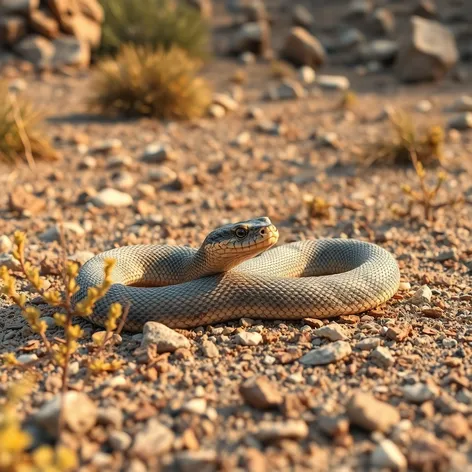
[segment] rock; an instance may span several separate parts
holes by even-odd
[[[216,104],[212,104],[208,109],[208,113],[210,117],[217,118],[221,118],[225,116],[226,112],[225,108],[223,106]]]
[[[362,350],[372,350],[379,346],[380,346],[381,340],[380,338],[370,337],[369,338],[365,338],[358,342],[356,346],[356,348],[358,348]]]
[[[348,78],[343,76],[322,75],[318,75],[316,81],[317,85],[318,85],[322,88],[336,90],[348,90],[350,87],[350,83]]]
[[[400,43],[398,57],[396,63],[396,73],[400,80],[406,82],[414,82],[438,80],[445,76],[457,63],[459,56],[454,36],[449,30],[437,22],[415,16],[410,19],[410,26],[408,31]]]
[[[34,354],[22,354],[17,357],[17,360],[22,364],[27,364],[31,362],[35,361],[39,358],[38,357],[37,355],[33,353]]]
[[[321,415],[318,419],[318,426],[323,433],[330,437],[342,436],[346,435],[349,431],[349,422],[347,418],[339,416],[334,417],[332,416]]]
[[[385,65],[389,65],[393,63],[397,56],[398,52],[398,45],[396,41],[384,39],[378,39],[364,44],[359,47],[359,57],[360,61],[364,62],[377,61]]]
[[[241,63],[247,65],[256,63],[256,59],[257,61],[255,54],[249,51],[245,51],[247,52],[243,52],[240,56],[239,59]]]
[[[52,42],[55,49],[55,53],[52,61],[54,66],[59,67],[66,66],[85,67],[89,65],[91,56],[89,44],[71,36],[63,36],[57,38]]]
[[[17,187],[9,194],[8,207],[10,211],[22,213],[27,213],[31,215],[35,215],[39,213],[46,208],[46,201],[30,193],[23,188],[25,187]]]
[[[176,453],[175,459],[178,466],[178,470],[182,472],[193,472],[197,470],[200,472],[213,472],[217,470],[217,455],[215,451],[211,450],[205,450],[187,450]]]
[[[420,404],[433,399],[438,395],[439,389],[428,384],[420,383],[416,383],[416,384],[404,386],[402,390],[403,390],[403,395],[406,400],[413,403]]]
[[[283,399],[275,384],[271,383],[267,377],[262,376],[260,377],[255,377],[251,378],[241,385],[239,391],[246,403],[255,408],[262,409],[268,409],[276,407],[282,403]]]
[[[462,439],[467,437],[469,430],[469,424],[466,418],[461,413],[457,413],[442,418],[442,420],[440,423],[440,428],[442,432],[447,434],[458,440]]]
[[[456,129],[461,131],[465,130],[472,129],[472,112],[467,112],[456,116],[452,118],[448,121],[447,126],[449,128]]]
[[[211,341],[206,340],[202,344],[202,350],[205,356],[211,358],[218,358],[219,356],[219,351],[217,346]]]
[[[47,0],[48,7],[59,22],[62,28],[66,28],[63,30],[67,31],[67,26],[71,19],[80,12],[77,0]]]
[[[298,73],[299,79],[303,84],[310,84],[314,82],[315,82],[316,76],[314,69],[309,66],[303,66],[299,69]]]
[[[68,238],[72,237],[76,238],[81,237],[85,235],[85,230],[79,224],[71,222],[62,222],[62,228],[64,235]],[[61,241],[61,229],[59,225],[55,225],[47,230],[39,236],[39,240],[46,242]]]
[[[331,44],[331,49],[339,52],[342,51],[347,51],[352,49],[356,46],[360,46],[362,44],[366,41],[366,37],[359,29],[355,28],[350,28],[345,30],[340,33],[338,41],[332,45]]]
[[[111,176],[113,186],[122,191],[129,190],[134,187],[135,181],[133,175],[128,172],[120,171],[115,173]]]
[[[92,151],[95,153],[101,153],[106,154],[113,153],[119,151],[122,147],[123,145],[121,140],[114,138],[116,139],[107,139],[102,141],[98,143],[94,146]]]
[[[35,10],[39,8],[40,0],[2,0],[0,6],[2,11],[2,15],[5,14],[14,14],[18,13],[24,15],[28,15]]]
[[[182,405],[181,411],[193,414],[202,416],[206,413],[207,409],[207,401],[203,398],[193,398]]]
[[[429,113],[433,108],[433,107],[432,103],[428,100],[422,100],[416,104],[415,108],[418,112],[423,113]]]
[[[264,21],[256,22],[244,23],[235,34],[232,39],[231,52],[234,54],[239,55],[244,52],[251,52],[256,55],[265,56],[270,50],[271,34],[269,24]]]
[[[329,339],[331,341],[347,340],[349,338],[345,334],[342,327],[336,323],[330,323],[330,324],[315,330],[314,333],[317,336]]]
[[[371,0],[351,0],[346,12],[345,17],[352,20],[352,19],[361,18],[363,19],[367,17],[370,12],[372,11],[373,5]]]
[[[370,357],[374,362],[376,364],[380,367],[384,367],[384,368],[392,366],[394,363],[394,359],[388,348],[380,346],[377,346],[372,352]]]
[[[0,267],[5,266],[8,270],[17,271],[21,269],[21,266],[18,260],[14,258],[11,254],[0,254]]]
[[[438,15],[437,8],[433,0],[419,0],[414,8],[410,14],[418,16],[428,19],[435,19]]]
[[[146,147],[143,154],[141,158],[142,161],[148,163],[162,163],[166,161],[176,161],[176,155],[174,151],[167,145],[163,145],[158,143],[154,143],[147,146]]]
[[[111,407],[104,407],[98,409],[97,422],[98,423],[105,426],[110,426],[118,430],[122,429],[123,421],[123,414],[121,410],[117,407],[109,406]]]
[[[260,333],[254,332],[242,331],[244,332],[239,333],[234,337],[234,341],[238,344],[244,346],[256,346],[262,343],[263,339]]]
[[[176,180],[178,175],[175,171],[170,168],[166,166],[162,166],[156,169],[151,169],[148,174],[149,180],[154,182],[167,183],[172,182]]]
[[[73,36],[81,43],[85,45],[90,49],[94,49],[99,46],[101,38],[101,26],[95,21],[80,13],[76,13],[76,14],[66,19],[62,23],[62,29],[69,34]]]
[[[433,260],[437,262],[444,262],[448,260],[453,260],[457,261],[458,260],[458,256],[457,251],[455,248],[445,251],[443,251],[434,256]]]
[[[301,440],[308,436],[309,429],[305,421],[301,420],[288,420],[284,422],[270,421],[262,421],[258,426],[256,434],[256,437],[263,442],[270,442],[285,439]]]
[[[0,253],[10,253],[13,247],[13,244],[7,235],[3,235],[1,236],[0,237]]]
[[[84,434],[92,429],[96,422],[97,416],[97,408],[95,404],[86,394],[72,390],[65,393],[63,400],[63,414],[64,424],[73,432],[77,434]],[[58,395],[41,407],[34,417],[36,423],[42,427],[50,434],[56,438],[58,434],[59,416],[61,401],[61,396]]]
[[[285,41],[281,53],[284,58],[298,66],[307,65],[314,68],[323,64],[326,59],[326,54],[323,46],[315,37],[301,27],[293,27],[290,32]]]
[[[395,16],[389,9],[385,8],[377,8],[373,13],[369,19],[368,24],[368,28],[370,33],[375,36],[389,36],[393,34],[395,30]]]
[[[29,35],[14,45],[13,50],[18,54],[28,61],[33,63],[34,66],[39,67],[46,67],[50,65],[55,55],[55,47],[49,40],[39,35]]]
[[[106,167],[108,169],[131,168],[133,164],[133,160],[131,156],[127,155],[117,155],[111,157],[107,160]]]
[[[290,79],[284,79],[278,87],[274,87],[269,90],[267,94],[267,98],[274,100],[287,100],[299,98],[304,97],[306,93],[302,85],[295,81]]]
[[[410,443],[407,456],[409,467],[413,470],[425,471],[428,470],[435,471],[450,470],[450,453],[445,443],[437,438],[431,433],[423,429],[418,429],[412,432],[413,437]]]
[[[217,93],[213,95],[213,103],[222,107],[227,111],[236,111],[239,106],[238,102],[237,102],[232,98],[228,95],[220,93]]]
[[[175,435],[169,428],[161,423],[155,418],[151,418],[143,429],[137,433],[133,444],[130,450],[130,455],[137,457],[144,460],[164,454],[171,450],[174,440]]]
[[[109,436],[108,441],[111,447],[115,451],[121,451],[121,452],[125,451],[130,447],[132,440],[131,436],[127,433],[123,431],[112,431]]]
[[[95,256],[95,254],[89,251],[77,251],[72,255],[68,257],[68,261],[69,260],[76,262],[81,266],[86,262]]]
[[[125,207],[130,206],[133,202],[133,198],[128,194],[112,188],[106,188],[102,190],[90,200],[95,205],[99,207]]]
[[[27,22],[25,18],[21,16],[15,15],[11,15],[7,16],[2,16],[0,19],[0,45],[4,44],[9,45],[13,45],[22,39],[26,35],[27,29]]]
[[[407,471],[407,462],[406,458],[394,442],[388,439],[383,439],[374,450],[371,457],[371,465],[376,468],[383,469],[385,468],[390,470],[401,471]]]
[[[313,16],[310,12],[304,5],[300,4],[296,4],[292,10],[292,22],[294,26],[299,26],[304,28],[308,30],[313,26],[314,20]]]
[[[55,18],[46,10],[36,10],[31,13],[30,18],[30,24],[32,29],[36,32],[50,39],[56,38],[59,34],[59,25]]]
[[[345,341],[337,341],[323,347],[312,350],[300,358],[300,362],[305,365],[323,365],[338,361],[350,355],[352,351],[349,343]]]
[[[158,353],[169,352],[173,352],[180,348],[190,348],[190,342],[186,337],[162,324],[157,322],[147,322],[144,326],[143,333],[143,337],[141,345],[144,347],[152,344],[156,345],[157,351]]]
[[[352,424],[356,425],[369,431],[376,431],[387,432],[396,424],[400,421],[400,415],[397,409],[389,404],[378,400],[372,394],[361,392],[356,392],[350,399],[347,406],[347,414]]]
[[[446,108],[446,111],[455,112],[472,112],[472,96],[463,95],[454,101],[450,106]]]
[[[413,296],[407,301],[415,305],[421,305],[428,304],[431,302],[432,294],[431,290],[427,285],[423,285],[417,290]]]
[[[96,159],[91,156],[84,156],[78,165],[78,168],[82,170],[92,170],[96,168],[97,167],[97,163]]]

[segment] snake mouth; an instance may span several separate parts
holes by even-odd
[[[226,258],[230,258],[238,256],[255,255],[273,246],[278,240],[279,234],[277,228],[272,225],[264,228],[264,232],[258,234],[257,238],[247,242],[243,242],[240,244],[227,245],[222,256]]]

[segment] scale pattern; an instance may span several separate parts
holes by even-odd
[[[105,297],[96,304],[90,321],[103,327],[110,304],[116,302],[131,305],[124,329],[140,332],[147,321],[158,321],[172,328],[189,328],[247,317],[271,320],[278,319],[325,318],[364,312],[389,300],[398,290],[400,279],[399,265],[391,254],[377,245],[352,239],[322,239],[297,242],[272,248],[226,272],[185,282],[182,277],[197,252],[194,248],[179,246],[138,245],[122,247],[101,253],[84,264],[78,276],[79,291],[72,301],[77,302],[86,296],[88,288],[102,283],[104,259],[108,257],[116,258],[116,265],[112,274],[114,283]]]

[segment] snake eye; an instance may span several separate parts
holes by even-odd
[[[241,239],[246,237],[248,233],[248,230],[245,228],[243,227],[239,227],[235,229],[235,235],[239,238]]]

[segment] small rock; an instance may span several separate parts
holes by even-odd
[[[177,173],[173,170],[166,166],[161,166],[160,168],[154,169],[149,170],[148,176],[150,181],[162,183],[169,183],[174,181],[177,177]]]
[[[95,254],[89,251],[77,251],[72,255],[68,257],[68,260],[75,262],[77,262],[81,267],[86,262],[95,256]]]
[[[94,157],[86,155],[82,159],[78,164],[78,168],[82,170],[91,170],[97,168],[97,161]]]
[[[16,43],[13,49],[19,55],[28,61],[32,63],[37,67],[46,67],[50,65],[55,55],[55,48],[52,42],[40,35],[33,34],[27,36]]]
[[[257,22],[250,22],[242,24],[238,30],[233,35],[230,49],[231,53],[239,55],[244,52],[249,52],[257,55],[264,56],[268,54],[270,50],[271,29],[267,21],[259,21]]]
[[[404,398],[408,401],[413,403],[420,404],[430,400],[434,398],[438,395],[439,391],[437,388],[435,388],[428,384],[420,383],[416,383],[416,384],[404,386],[403,391]]]
[[[362,392],[358,392],[352,396],[347,405],[347,414],[352,424],[356,425],[370,431],[377,431],[386,432],[390,430],[393,425],[397,424],[400,420],[400,415],[396,408],[387,403],[378,400],[370,394]]]
[[[246,65],[253,64],[256,62],[256,55],[249,51],[246,51],[241,54],[239,58],[241,62],[242,63]]]
[[[85,236],[85,230],[79,224],[71,222],[64,222],[61,226],[65,236],[69,238],[73,237],[77,238]],[[39,235],[39,240],[46,242],[61,241],[61,229],[59,225],[55,225],[47,230],[43,233]]]
[[[422,101],[418,102],[415,108],[416,108],[416,110],[422,113],[428,113],[432,110],[433,106],[431,102],[428,100],[420,100]]]
[[[297,82],[293,80],[288,79],[284,79],[281,84],[277,87],[270,90],[267,95],[269,99],[276,100],[288,100],[293,99],[300,98],[305,96],[305,90],[302,85]]]
[[[304,318],[303,321],[305,324],[313,328],[319,328],[323,326],[324,326],[324,324],[322,320],[313,318]]]
[[[202,342],[202,350],[205,356],[211,358],[215,358],[219,357],[219,353],[218,348],[212,341],[207,341]]]
[[[442,341],[443,346],[447,349],[451,349],[457,347],[458,342],[454,339],[450,338],[444,338]]]
[[[300,362],[305,365],[322,365],[327,364],[338,361],[350,355],[352,351],[349,343],[345,341],[337,341],[325,346],[311,351],[306,354],[300,358]]]
[[[131,156],[125,154],[123,155],[118,155],[110,157],[107,161],[106,167],[108,169],[131,168],[133,164],[133,160]]]
[[[472,112],[467,112],[456,116],[452,118],[448,121],[447,126],[449,128],[456,129],[460,131],[471,129],[472,129]]]
[[[173,432],[166,426],[161,423],[155,418],[151,418],[143,429],[137,433],[133,444],[130,450],[130,454],[145,460],[167,453],[172,447],[175,437]]]
[[[0,237],[0,253],[10,253],[13,247],[13,244],[7,235],[3,235],[1,236]]]
[[[349,432],[349,422],[347,418],[339,416],[331,416],[321,415],[318,419],[318,426],[323,433],[330,437],[343,436]]]
[[[144,326],[143,333],[143,337],[141,345],[143,347],[147,346],[151,344],[155,344],[158,353],[169,352],[173,352],[180,348],[190,348],[190,342],[186,337],[162,324],[157,322],[147,322]]]
[[[120,171],[115,173],[112,177],[112,182],[113,186],[122,191],[130,189],[134,187],[135,183],[134,178],[131,173],[127,172]]]
[[[440,425],[440,429],[445,433],[450,435],[454,438],[458,440],[462,439],[467,437],[469,430],[469,424],[466,418],[461,413],[457,413],[442,418]]]
[[[301,420],[288,420],[284,422],[268,421],[262,421],[257,428],[256,437],[260,440],[264,442],[278,441],[284,439],[300,440],[306,438],[309,432],[309,429],[305,421]]]
[[[234,340],[237,344],[245,346],[256,346],[262,343],[263,339],[260,333],[254,332],[243,331],[243,332],[237,334],[234,338]]]
[[[104,407],[98,409],[97,419],[97,423],[107,426],[111,426],[118,430],[122,428],[123,422],[123,413],[119,408],[110,406],[111,407]]]
[[[432,292],[430,288],[426,285],[423,285],[416,291],[412,298],[411,298],[407,301],[415,305],[420,305],[429,304],[431,301],[432,296]]]
[[[376,468],[383,469],[385,468],[390,470],[401,471],[407,471],[407,462],[406,458],[394,442],[388,439],[383,439],[374,450],[371,457],[371,465]]]
[[[39,213],[46,208],[46,201],[38,197],[27,191],[22,187],[16,187],[9,195],[8,206],[10,211],[14,211],[16,212],[23,213],[27,212],[31,215],[35,215]]]
[[[38,357],[37,355],[33,353],[34,354],[23,354],[18,356],[17,359],[20,363],[25,364],[27,364],[34,361],[38,359]]]
[[[300,81],[304,84],[310,84],[314,83],[316,78],[316,74],[313,68],[309,66],[303,66],[298,70],[298,74]]]
[[[379,346],[372,351],[371,355],[371,359],[380,367],[389,367],[394,364],[394,359],[388,348]]]
[[[154,143],[147,146],[141,158],[142,161],[148,163],[162,163],[166,161],[176,161],[176,153],[167,145],[163,145],[158,143]]]
[[[381,340],[380,338],[370,337],[369,338],[365,338],[358,342],[356,346],[358,348],[362,350],[372,350],[380,346]]]
[[[330,323],[330,324],[315,330],[314,333],[317,336],[326,338],[332,341],[346,340],[349,338],[345,334],[342,327],[336,323]]]
[[[269,409],[277,406],[282,403],[283,399],[275,384],[271,383],[267,377],[263,376],[261,377],[253,377],[240,386],[240,393],[246,402],[247,403],[255,408],[262,409]]]
[[[128,194],[112,188],[106,188],[102,190],[90,200],[95,205],[99,207],[125,207],[130,206],[133,202],[133,198]]]
[[[57,38],[52,41],[52,44],[54,48],[54,55],[52,59],[52,65],[59,67],[67,66],[82,67],[86,67],[90,62],[91,55],[90,46],[84,41],[82,41],[77,38],[72,36],[65,35]]]
[[[21,269],[21,265],[18,260],[13,257],[13,255],[9,254],[0,254],[0,267],[4,266],[9,270],[16,271]]]
[[[300,27],[293,27],[286,39],[281,52],[281,56],[291,62],[298,66],[306,65],[315,68],[325,62],[326,58],[326,53],[321,43],[307,31]]]
[[[109,436],[108,441],[111,447],[115,451],[121,451],[121,452],[125,451],[130,447],[132,440],[131,436],[127,433],[123,431],[112,431]]]
[[[67,392],[62,400],[63,408],[63,417],[65,425],[73,432],[79,434],[83,434],[88,432],[95,425],[97,417],[97,408],[94,402],[85,394],[71,390]],[[58,395],[42,406],[35,416],[35,422],[46,430],[50,434],[55,437],[58,435],[59,415],[61,403],[61,396]]]
[[[114,153],[118,151],[122,148],[122,141],[118,139],[114,138],[116,139],[110,139],[102,141],[95,145],[91,151],[95,153],[101,153],[108,154],[113,152]]]
[[[215,118],[221,118],[225,116],[226,112],[225,108],[223,106],[216,104],[211,104],[208,110],[208,114],[212,117]]]
[[[377,8],[369,19],[369,32],[375,36],[390,36],[394,33],[395,27],[395,16],[389,9],[385,8]]]
[[[446,111],[457,112],[472,112],[472,96],[467,96],[465,95],[460,97],[446,109]]]
[[[178,452],[175,457],[178,465],[178,470],[182,472],[193,472],[198,470],[200,472],[213,472],[217,469],[216,465],[218,456],[214,450],[201,450],[187,450]]]
[[[213,103],[222,107],[227,111],[236,111],[239,106],[239,104],[232,98],[228,95],[226,94],[218,93],[213,95]]]
[[[343,76],[322,75],[318,75],[316,81],[319,86],[323,88],[337,90],[348,90],[350,87],[350,83],[348,78]]]

